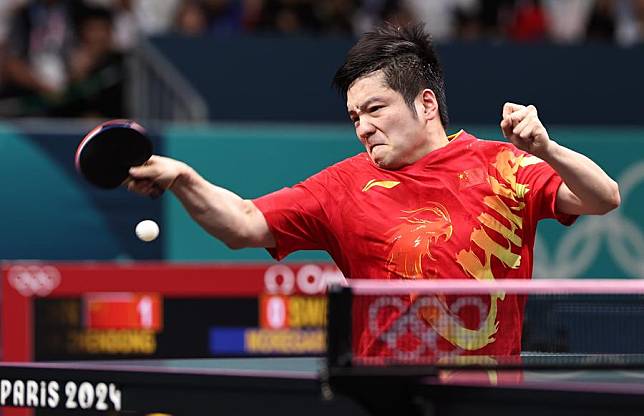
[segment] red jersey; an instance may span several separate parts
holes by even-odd
[[[428,154],[414,163],[397,170],[384,170],[374,164],[365,152],[331,166],[291,188],[285,188],[254,200],[255,205],[262,211],[276,242],[269,252],[278,260],[296,250],[317,249],[327,251],[347,278],[397,278],[410,279],[471,278],[480,280],[506,278],[531,278],[532,254],[537,221],[544,218],[555,218],[564,224],[571,224],[576,217],[556,212],[555,204],[557,192],[562,180],[548,164],[508,143],[480,140],[462,131],[450,138],[449,144]],[[507,354],[519,352],[524,300],[520,297],[497,294],[485,298],[486,311],[478,319],[457,317],[461,330],[439,333],[441,343],[447,342],[446,348],[488,354]],[[389,355],[392,349],[367,327],[368,310],[355,311],[354,326],[366,329],[358,341],[358,353],[368,355]],[[429,326],[436,327],[436,321],[457,313],[451,308],[454,299],[438,299],[438,306],[419,307],[416,313]],[[401,311],[394,311],[378,324],[383,331],[393,323]],[[410,298],[407,308],[415,302]]]

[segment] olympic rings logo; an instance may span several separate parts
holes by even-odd
[[[340,270],[335,267],[327,267],[323,268],[314,264],[307,264],[302,266],[296,272],[289,266],[282,264],[276,264],[269,267],[264,274],[264,285],[266,293],[275,294],[282,294],[289,295],[298,292],[308,295],[312,295],[324,293],[328,285],[335,283],[342,284],[347,282]]]
[[[591,267],[601,250],[603,237],[607,244],[608,251],[614,261],[621,269],[632,277],[644,278],[644,230],[641,218],[633,220],[624,216],[621,209],[618,209],[603,217],[589,216],[582,218],[577,225],[565,233],[555,250],[549,250],[543,240],[537,236],[535,243],[535,276],[551,278],[567,278],[580,276]],[[644,182],[644,161],[640,161],[627,169],[618,180],[622,201],[626,201],[633,195],[635,188]]]
[[[27,266],[17,265],[10,268],[8,272],[8,280],[10,285],[23,296],[27,297],[35,295],[42,297],[47,296],[60,284],[61,278],[59,271],[54,267],[50,266],[28,265]]]
[[[466,328],[460,317],[462,311],[467,308],[466,312],[469,316],[477,310],[479,315],[478,320],[483,326],[489,310],[488,306],[484,303],[480,297],[470,296],[464,296],[459,298],[448,307],[444,302],[433,296],[429,296],[417,298],[410,306],[399,297],[387,296],[381,296],[369,304],[368,313],[369,331],[388,347],[391,352],[393,358],[399,361],[416,361],[420,358],[428,356],[439,359],[449,356],[460,356],[464,350],[454,344],[449,350],[441,349],[438,341],[442,338],[441,333],[455,333],[457,328]],[[378,324],[379,318],[393,313],[401,315],[387,328],[380,328]],[[440,312],[431,324],[422,318],[422,312],[427,309]],[[411,337],[417,340],[415,348],[411,349],[401,345]],[[466,340],[460,339],[461,343]]]

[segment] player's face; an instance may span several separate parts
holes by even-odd
[[[354,124],[357,135],[372,160],[380,167],[386,169],[397,169],[412,163],[428,153],[427,144],[427,136],[424,120],[416,116],[405,102],[401,94],[393,90],[386,85],[383,72],[377,71],[354,81],[347,93],[347,107],[349,115]]]

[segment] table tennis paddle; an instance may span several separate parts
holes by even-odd
[[[75,156],[75,165],[78,172],[92,184],[102,189],[113,189],[118,187],[129,177],[129,168],[143,164],[153,155],[153,145],[142,126],[132,120],[118,119],[105,122],[92,129],[83,139],[78,146]]]

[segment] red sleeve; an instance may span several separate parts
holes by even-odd
[[[329,221],[324,205],[328,194],[321,180],[324,175],[320,173],[291,188],[285,188],[253,200],[253,202],[263,214],[276,242],[276,247],[266,249],[275,259],[280,260],[296,250],[324,250],[328,248],[328,240],[331,234],[328,228]]]
[[[565,225],[570,225],[575,222],[578,216],[576,215],[562,213],[557,211],[556,204],[558,190],[563,182],[561,178],[550,165],[545,162],[541,161],[534,164],[530,164],[519,169],[517,173],[517,182],[528,184],[529,191],[526,196],[526,201],[535,221],[547,218],[553,218]]]

